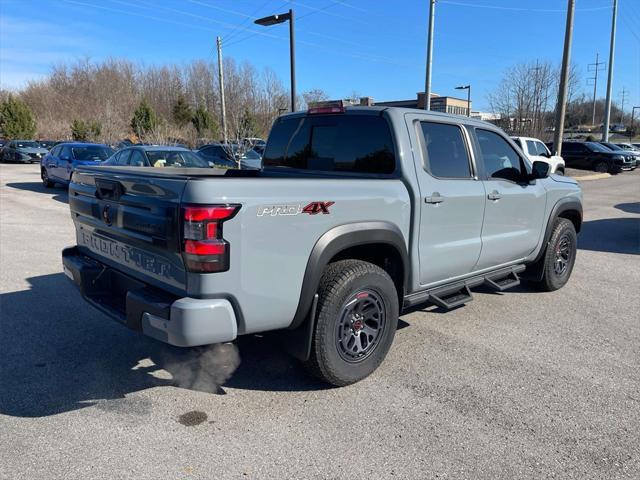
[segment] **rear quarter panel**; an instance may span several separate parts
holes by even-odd
[[[184,204],[228,203],[242,205],[239,213],[224,225],[224,237],[230,244],[230,270],[222,273],[208,274],[188,274],[187,294],[196,297],[229,297],[241,314],[238,320],[238,330],[240,334],[284,328],[290,325],[297,308],[307,261],[316,242],[324,233],[339,225],[368,221],[386,221],[398,226],[408,246],[411,209],[407,189],[400,179],[304,179],[279,178],[245,179],[221,178],[189,180],[182,199]],[[311,202],[334,202],[329,208],[329,214],[318,213],[314,215],[300,212]]]

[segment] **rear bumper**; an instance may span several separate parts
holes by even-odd
[[[70,247],[63,250],[62,255],[64,273],[76,284],[85,300],[112,318],[132,329],[168,344],[184,347],[203,345],[231,341],[237,337],[237,323],[232,304],[227,299],[196,299],[188,297],[180,298],[152,287],[82,254],[77,247]]]

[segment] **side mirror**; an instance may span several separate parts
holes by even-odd
[[[550,166],[548,163],[540,161],[535,161],[532,166],[532,170],[531,177],[532,180],[539,179],[547,178],[549,176]]]

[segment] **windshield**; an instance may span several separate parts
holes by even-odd
[[[209,168],[208,162],[190,151],[147,151],[146,153],[150,162],[153,167],[168,167],[191,168]]]
[[[594,142],[585,142],[586,146],[587,146],[593,151],[608,153],[610,153],[612,149],[609,149],[602,145]]]
[[[107,147],[95,146],[88,146],[86,147],[72,147],[73,157],[75,160],[84,161],[103,161],[110,157],[114,152],[113,150]]]
[[[603,145],[607,147],[611,150],[615,150],[618,151],[623,150],[622,148],[617,145],[610,143],[604,143]]]
[[[17,147],[20,148],[40,148],[40,146],[37,142],[33,141],[18,141],[17,143]]]

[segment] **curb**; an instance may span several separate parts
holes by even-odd
[[[576,177],[571,177],[578,182],[583,181],[597,180],[601,179],[608,178],[612,176],[610,173],[597,173],[599,174],[594,174]]]

